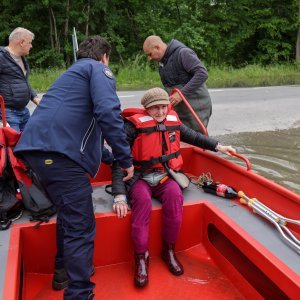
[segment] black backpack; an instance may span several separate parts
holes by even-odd
[[[28,168],[26,172],[27,176],[32,179],[32,184],[28,187],[25,186],[24,182],[20,181],[18,183],[23,200],[24,207],[29,211],[30,217],[31,222],[37,221],[37,223],[33,226],[37,228],[40,224],[44,222],[48,222],[51,217],[56,213],[56,208],[47,195],[39,181],[35,173],[29,168]]]
[[[16,180],[11,166],[8,162],[7,150],[5,146],[0,142],[0,230],[5,230],[9,228],[12,222],[18,219],[22,216],[24,208],[21,200],[21,196],[19,192]]]
[[[0,128],[0,220],[2,223],[2,229],[7,229],[16,217],[14,212],[19,211],[22,206],[29,212],[30,217],[30,221],[37,221],[36,228],[43,222],[48,222],[51,216],[52,216],[56,213],[56,209],[40,183],[37,177],[31,169],[19,158],[14,155],[13,149],[20,137],[20,133],[9,127]],[[12,216],[9,220],[8,216]],[[18,204],[20,202],[23,204]]]

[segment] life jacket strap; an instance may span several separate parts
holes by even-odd
[[[168,126],[167,126],[163,124],[157,124],[156,126],[144,128],[139,128],[137,129],[138,133],[145,133],[150,134],[154,132],[174,131],[179,130],[180,130],[180,125]]]
[[[148,161],[138,161],[134,160],[133,163],[133,164],[137,166],[141,166],[142,173],[153,165],[159,163],[163,164],[172,159],[177,158],[180,154],[180,150],[179,150],[175,152],[170,154],[163,155],[159,157],[156,158],[152,158]]]

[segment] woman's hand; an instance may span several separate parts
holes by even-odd
[[[127,203],[126,196],[124,195],[116,195],[114,198],[113,211],[117,214],[118,218],[122,218],[126,217],[127,214],[130,209]]]
[[[229,152],[234,152],[235,154],[236,150],[231,146],[223,146],[222,144],[218,143],[215,149],[220,152],[227,155],[231,156],[231,153]]]

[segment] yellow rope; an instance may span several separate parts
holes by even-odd
[[[198,185],[196,186],[200,188],[202,187],[204,182],[212,183],[213,181],[211,174],[209,172],[207,173],[203,173],[198,177],[193,177],[196,179],[192,181],[195,185]]]

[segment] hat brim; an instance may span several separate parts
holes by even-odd
[[[156,100],[150,103],[149,103],[143,107],[147,108],[157,105],[169,105],[170,103],[170,101],[165,99],[163,100]]]

